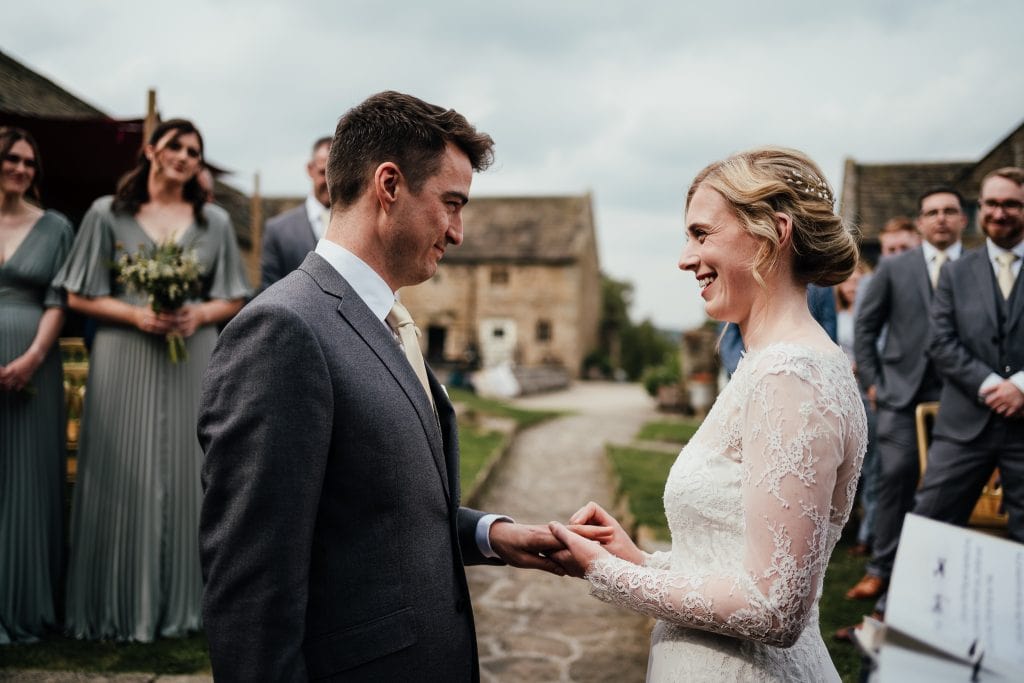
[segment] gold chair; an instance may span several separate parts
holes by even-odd
[[[981,493],[968,522],[969,526],[999,529],[1006,529],[1008,516],[1003,505],[1003,492],[998,468],[995,468]],[[939,408],[939,402],[918,403],[915,412],[915,419],[921,477],[919,484],[923,477],[927,464],[928,453],[932,425]]]
[[[74,483],[77,472],[77,456],[80,422],[84,402],[86,381],[88,373],[88,358],[83,339],[79,338],[61,338],[59,341],[63,365],[65,401],[67,420],[66,429],[67,455],[67,481]]]

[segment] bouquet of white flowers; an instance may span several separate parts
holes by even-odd
[[[135,254],[124,253],[117,259],[118,282],[124,284],[127,290],[147,295],[149,304],[154,313],[172,312],[178,309],[190,298],[199,294],[202,271],[194,250],[182,246],[174,241],[148,247],[141,245]],[[183,337],[175,332],[167,335],[169,358],[173,364],[187,359],[187,353]]]

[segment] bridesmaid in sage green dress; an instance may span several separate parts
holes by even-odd
[[[196,177],[202,163],[202,138],[191,122],[175,118],[157,126],[141,154],[138,166],[121,181],[116,196],[97,199],[85,216],[68,261],[54,283],[68,291],[68,307],[96,319],[99,324],[92,347],[80,439],[76,489],[73,496],[65,628],[74,638],[152,641],[158,636],[175,637],[200,628],[201,577],[198,553],[201,454],[195,431],[201,380],[217,338],[217,326],[237,313],[250,291],[227,212],[207,202]],[[154,314],[141,295],[125,292],[111,266],[121,252],[173,241],[195,250],[203,272],[200,296],[175,312]],[[165,336],[174,332],[185,338],[188,361],[171,363]]]
[[[36,641],[46,628],[56,626],[54,602],[60,576],[62,540],[61,526],[64,461],[64,407],[61,362],[55,343],[64,319],[59,292],[49,286],[71,247],[72,231],[69,222],[56,212],[42,210],[24,198],[28,192],[37,197],[41,164],[36,143],[25,130],[0,127],[0,644]]]

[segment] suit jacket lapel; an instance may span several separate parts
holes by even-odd
[[[303,205],[303,211],[302,216],[305,229],[305,233],[309,247],[308,251],[313,251],[316,247],[317,238],[311,222],[310,221],[305,209],[305,205]]]
[[[1011,291],[1011,295],[1008,301],[1008,315],[1006,333],[1009,335],[1024,313],[1024,268],[1018,273]]]
[[[970,260],[970,269],[975,281],[975,292],[981,301],[981,305],[989,316],[994,330],[999,328],[997,305],[995,296],[1002,296],[996,289],[991,265],[987,256],[987,251],[983,248],[962,256]]]
[[[423,388],[395,338],[386,327],[354,292],[341,275],[315,252],[308,255],[302,266],[326,292],[339,298],[338,312],[373,351],[396,380],[415,409],[424,429],[438,473],[441,477],[446,497],[451,499],[443,442],[438,421]]]
[[[449,491],[453,492],[457,502],[460,495],[459,466],[459,445],[456,413],[446,391],[433,373],[429,366],[427,366],[428,381],[431,387],[437,409],[438,424],[442,432]]]

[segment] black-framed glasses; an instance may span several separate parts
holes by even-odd
[[[947,207],[940,209],[932,209],[921,213],[922,218],[932,219],[937,217],[940,215],[949,218],[955,217],[962,214],[959,208]]]
[[[991,211],[1002,208],[1005,213],[1013,213],[1020,212],[1024,207],[1024,202],[1017,200],[1010,200],[998,201],[990,199],[978,202],[982,208]]]

